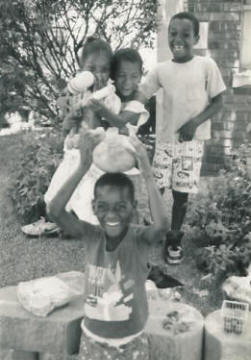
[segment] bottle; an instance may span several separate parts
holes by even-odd
[[[83,71],[83,72],[78,73],[75,77],[70,80],[67,86],[68,89],[70,93],[74,94],[74,95],[78,93],[82,93],[84,92],[94,84],[95,78],[93,74],[91,72],[87,71]]]

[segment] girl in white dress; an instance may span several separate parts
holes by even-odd
[[[112,137],[114,133],[135,134],[138,128],[141,124],[145,123],[148,117],[148,113],[142,104],[133,100],[142,72],[142,59],[136,51],[131,49],[124,49],[115,54],[113,61],[109,63],[111,59],[108,51],[101,50],[89,45],[89,47],[85,46],[83,50],[82,67],[82,71],[90,71],[94,74],[95,80],[92,93],[89,88],[84,91],[81,82],[81,77],[83,73],[71,81],[67,86],[70,91],[76,91],[77,96],[71,96],[69,103],[69,114],[65,122],[69,124],[69,120],[75,113],[71,110],[77,108],[80,101],[84,106],[81,108],[79,116],[75,116],[72,123],[74,125],[71,129],[65,140],[64,153],[64,158],[53,177],[45,197],[45,201],[47,205],[55,195],[62,184],[74,170],[77,165],[79,160],[78,139],[78,133],[82,126],[87,126],[94,129],[102,127],[108,123],[110,127],[106,131],[103,131],[103,136]],[[91,204],[93,197],[93,190],[96,179],[103,174],[103,170],[108,171],[118,171],[118,162],[112,158],[107,169],[103,163],[100,167],[93,164],[76,189],[66,207],[67,211],[72,211],[82,220],[97,224],[97,218],[93,213]],[[128,172],[136,184],[136,194],[143,191],[139,185],[139,171],[135,168]],[[110,69],[111,63],[116,72],[111,71],[116,89],[116,95],[112,86],[108,87],[110,71],[108,75],[105,70]],[[101,47],[105,44],[105,50],[108,45],[101,40],[94,40],[86,45],[98,42]],[[100,97],[95,94],[106,91],[106,96],[100,100]],[[126,67],[127,63],[130,68]],[[102,137],[102,131],[100,133]]]

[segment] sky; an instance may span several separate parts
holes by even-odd
[[[155,49],[145,48],[140,49],[140,53],[143,59],[144,65],[144,69],[147,71],[151,70],[156,64],[157,62],[157,57],[156,42],[154,48]]]

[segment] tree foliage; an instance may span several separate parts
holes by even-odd
[[[156,26],[156,20],[157,0],[151,0],[22,0],[14,0],[10,1],[0,0],[0,21],[1,37],[0,52],[1,62],[0,69],[1,77],[0,81],[1,113],[11,112],[25,108],[29,108],[57,121],[56,99],[60,90],[68,79],[75,74],[78,67],[78,58],[80,49],[88,36],[95,34],[110,42],[114,50],[121,47],[130,46],[138,47],[143,45],[151,47]]]

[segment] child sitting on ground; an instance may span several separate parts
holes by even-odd
[[[222,94],[225,88],[220,72],[214,60],[209,57],[194,56],[193,48],[199,39],[199,22],[195,16],[187,12],[182,12],[173,16],[169,24],[168,33],[168,43],[173,56],[171,60],[158,64],[156,68],[148,74],[140,88],[141,93],[138,98],[143,103],[161,88],[163,89],[163,118],[157,118],[156,129],[156,146],[153,164],[154,175],[158,185],[162,192],[167,188],[172,188],[173,200],[171,232],[167,235],[166,246],[166,259],[169,264],[179,264],[182,259],[182,249],[180,245],[183,234],[181,230],[187,207],[188,193],[197,193],[203,152],[204,141],[210,138],[210,118],[216,114],[222,107]]]
[[[145,149],[137,138],[131,138],[131,143],[135,149],[134,153],[138,161],[140,170],[145,180],[153,217],[153,224],[149,226],[132,225],[131,222],[134,210],[136,206],[133,184],[125,174],[119,173],[104,174],[96,181],[92,206],[99,221],[99,225],[95,226],[78,219],[72,214],[65,211],[65,206],[83,177],[88,171],[92,162],[92,152],[100,139],[90,130],[80,136],[79,148],[81,156],[81,160],[78,167],[50,202],[48,212],[55,222],[73,236],[82,238],[86,246],[86,265],[85,269],[86,279],[84,311],[85,315],[82,325],[82,334],[79,357],[83,360],[105,359],[118,360],[126,359],[145,360],[149,359],[147,339],[143,333],[148,315],[148,310],[145,285],[149,270],[147,265],[149,251],[152,245],[167,232],[168,228],[164,203],[153,179],[151,168]]]

